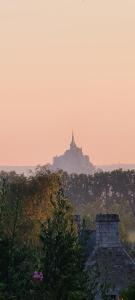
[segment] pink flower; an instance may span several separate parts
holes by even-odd
[[[44,277],[42,272],[37,272],[36,270],[33,274],[33,280],[38,282],[42,282]]]

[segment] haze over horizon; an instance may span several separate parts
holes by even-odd
[[[71,0],[32,1],[2,0],[0,4],[0,53],[0,118],[1,122],[0,129],[0,165],[33,165],[51,163],[53,156],[61,154],[69,147],[73,127],[77,145],[82,146],[84,154],[88,154],[92,163],[98,165],[120,163],[135,163],[135,58],[135,0],[122,0],[110,2],[106,0],[85,1]]]

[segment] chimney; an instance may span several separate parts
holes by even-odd
[[[120,223],[119,216],[116,214],[98,214],[96,217],[96,248],[110,248],[121,247],[121,244],[119,234],[119,221]]]

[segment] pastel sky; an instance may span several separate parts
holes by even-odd
[[[54,155],[63,153],[70,143],[72,127],[75,133],[77,144],[83,147],[84,153],[89,155],[91,160],[94,164],[125,163],[135,163],[135,0],[93,0],[0,0],[0,165],[33,165],[51,162]]]

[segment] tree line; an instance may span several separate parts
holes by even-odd
[[[121,169],[110,172],[102,172],[91,175],[80,174],[80,175],[75,174],[69,175],[66,173],[61,172],[62,181],[66,196],[70,198],[76,212],[90,219],[90,224],[93,226],[96,214],[99,213],[117,213],[120,215],[121,223],[121,229],[123,238],[126,238],[127,233],[131,231],[135,228],[135,170],[124,171]]]
[[[68,175],[62,172],[55,173],[47,171],[45,168],[38,168],[35,174],[28,177],[22,175],[18,175],[14,172],[7,173],[3,172],[0,173],[0,299],[3,300],[63,300],[94,300],[96,293],[100,291],[103,300],[107,299],[108,287],[105,282],[100,286],[100,278],[103,277],[99,270],[86,270],[86,247],[87,237],[85,236],[86,222],[82,222],[81,227],[81,235],[78,234],[78,229],[74,221],[74,213],[78,212],[86,217],[85,210],[89,209],[90,219],[90,229],[93,225],[92,220],[93,215],[106,206],[107,199],[113,199],[112,194],[107,198],[112,181],[115,187],[114,190],[121,191],[118,198],[118,204],[114,196],[114,202],[117,207],[125,200],[129,206],[131,194],[127,191],[127,186],[133,187],[131,181],[133,185],[134,172],[130,172],[124,173],[120,170],[114,174],[108,173],[95,174],[94,176],[76,175]],[[123,295],[124,299],[131,299],[126,298],[128,294],[134,291],[134,287],[130,287],[129,291],[125,291]],[[100,198],[105,189],[106,190],[105,199]],[[110,182],[110,186],[104,186]],[[118,182],[122,184],[118,188]],[[125,186],[122,193],[122,186]]]

